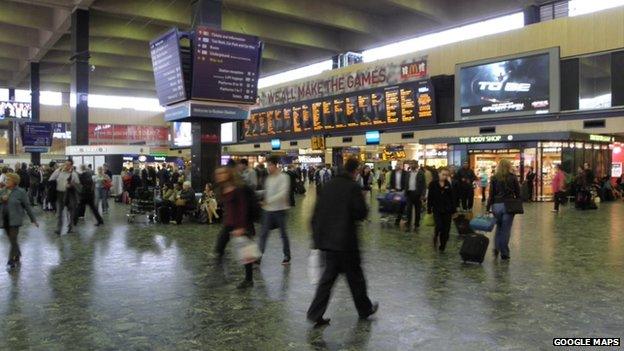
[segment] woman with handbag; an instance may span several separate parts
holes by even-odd
[[[496,257],[500,253],[502,260],[510,260],[510,253],[508,244],[510,239],[511,229],[515,214],[523,214],[522,202],[520,195],[520,186],[517,177],[513,171],[512,165],[510,161],[506,159],[502,159],[499,163],[493,176],[490,182],[490,187],[487,210],[492,212],[496,219],[495,245],[494,254]]]
[[[438,180],[430,182],[428,189],[427,206],[428,214],[433,214],[434,223],[434,245],[438,246],[439,239],[439,251],[444,252],[449,236],[451,225],[452,217],[456,210],[456,196],[453,188],[450,182],[450,173],[448,169],[442,167],[438,174]]]

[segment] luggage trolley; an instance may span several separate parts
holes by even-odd
[[[136,192],[136,196],[131,200],[130,209],[127,215],[127,219],[128,223],[134,223],[138,217],[144,217],[147,223],[153,223],[155,218],[155,202],[159,194],[159,190],[156,188],[139,188]]]
[[[395,220],[402,208],[406,203],[406,198],[404,194],[400,192],[387,192],[389,193],[378,195],[377,197],[378,205],[379,205],[378,209],[381,216],[380,221],[381,224],[389,224],[394,223]]]

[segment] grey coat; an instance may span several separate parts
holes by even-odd
[[[16,187],[12,190],[6,203],[0,200],[0,227],[5,227],[4,218],[5,211],[8,211],[9,226],[22,226],[25,211],[33,223],[37,221],[32,211],[26,191],[24,189]],[[6,188],[1,190],[0,191],[0,199],[9,192]]]

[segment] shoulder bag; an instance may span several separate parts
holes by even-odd
[[[513,190],[509,189],[509,184],[508,180],[509,179],[505,180],[505,188],[510,191],[511,195],[512,193],[513,198],[505,199],[504,200],[505,209],[506,213],[511,214],[524,214],[523,203],[521,198],[517,198],[514,193]]]

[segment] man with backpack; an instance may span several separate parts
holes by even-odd
[[[260,252],[264,253],[266,247],[266,243],[270,230],[279,228],[282,241],[284,258],[281,264],[288,265],[291,259],[290,245],[286,229],[286,217],[287,211],[290,207],[290,177],[279,170],[279,157],[275,156],[271,156],[268,160],[268,170],[269,174],[265,179],[263,207],[264,214],[259,244]]]

